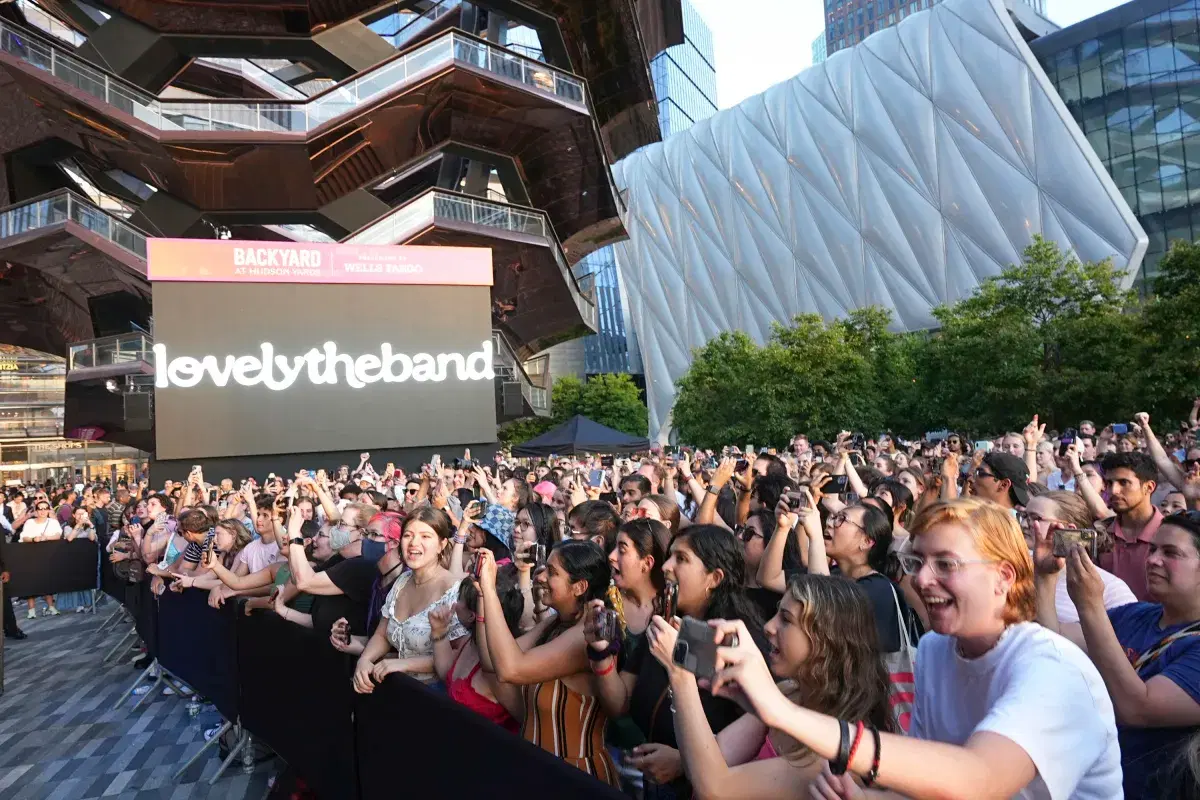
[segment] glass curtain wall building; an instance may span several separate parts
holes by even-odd
[[[717,112],[716,70],[711,30],[690,2],[682,0],[685,41],[658,54],[649,64],[658,103],[659,122],[664,140],[685,131],[697,122]],[[594,276],[599,332],[583,339],[583,372],[588,374],[640,372],[640,359],[627,329],[614,251],[611,245],[591,254],[576,267],[578,274]],[[551,368],[556,375],[578,373],[580,364],[567,353],[573,343],[553,349]]]
[[[1145,230],[1150,243],[1135,285],[1146,292],[1171,241],[1181,239],[1194,242],[1200,234],[1200,1],[1143,0],[1125,5],[1034,41],[1030,47]]]

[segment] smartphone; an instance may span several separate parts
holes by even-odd
[[[204,560],[206,563],[212,555],[214,551],[215,545],[215,535],[209,539]]]
[[[486,514],[488,507],[488,502],[486,498],[479,498],[474,500],[473,500],[468,504],[468,508],[474,506],[477,510],[480,519]]]
[[[698,678],[712,679],[716,672],[716,658],[718,645],[714,640],[713,630],[706,622],[689,617],[683,617],[672,657],[673,662],[678,666],[692,673]],[[736,635],[730,634],[722,644],[736,647],[739,643]]]
[[[994,446],[994,442],[990,440],[982,440],[974,442],[974,447],[975,451],[991,452]]]
[[[616,611],[606,608],[598,612],[596,620],[596,639],[611,642],[620,638],[620,631],[618,617]]]
[[[669,622],[676,616],[679,587],[677,583],[672,582],[668,582],[665,587],[665,601],[663,618]]]
[[[1097,535],[1094,529],[1061,528],[1053,531],[1053,556],[1060,558],[1068,557],[1071,546],[1078,544],[1083,545],[1094,562],[1098,556],[1097,549]]]
[[[351,633],[348,624],[340,626],[338,633],[338,637],[344,646],[349,646],[351,642]]]
[[[610,455],[606,455],[601,457],[600,462],[602,467],[609,468],[613,467],[614,457]]]
[[[856,433],[851,436],[849,444],[852,450],[860,451],[864,449],[866,441],[864,435],[860,433]]]
[[[479,553],[476,553],[472,560],[471,573],[474,580],[479,581],[481,575],[483,559],[481,558]]]
[[[1060,437],[1059,457],[1065,457],[1070,445],[1076,442],[1078,433],[1077,429],[1071,428],[1067,428]]]
[[[790,509],[794,511],[807,507],[807,498],[803,493],[797,492],[787,492],[784,496]]]
[[[536,566],[540,566],[544,564],[546,560],[546,545],[534,542],[525,550],[518,555],[522,563],[530,564]]]
[[[1129,425],[1125,423],[1113,423],[1110,427],[1115,435],[1126,435],[1129,431]]]
[[[848,477],[845,475],[833,475],[821,490],[825,494],[841,494],[847,492],[848,482]]]
[[[736,462],[735,467],[735,474],[742,475],[749,467],[749,462],[745,459],[741,459]]]

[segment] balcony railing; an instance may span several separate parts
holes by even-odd
[[[597,314],[593,289],[584,287],[586,280],[577,279],[567,263],[553,228],[543,213],[463,195],[439,189],[429,189],[421,195],[347,238],[347,243],[384,245],[401,243],[429,225],[439,220],[472,224],[533,236],[546,240],[565,279],[574,285],[577,308],[590,327],[596,330]]]
[[[141,361],[152,365],[153,339],[143,332],[133,332],[71,344],[68,351],[68,369],[72,370],[130,364]]]
[[[146,235],[138,230],[69,190],[62,190],[0,211],[0,240],[10,237],[65,223],[73,222],[102,237],[144,261],[146,257]]]
[[[107,103],[162,131],[308,132],[397,88],[456,62],[511,80],[586,112],[585,88],[581,79],[456,31],[449,31],[408,52],[384,62],[345,83],[305,101],[286,102],[162,100],[99,69],[31,31],[5,22],[0,23],[0,51],[48,72],[73,87]]]
[[[523,397],[537,415],[549,411],[548,395],[545,390],[533,385],[522,367],[520,360],[502,332],[493,330],[494,370],[498,379],[509,382],[515,381],[520,384]]]

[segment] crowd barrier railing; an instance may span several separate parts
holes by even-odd
[[[524,799],[540,794],[584,800],[619,800],[623,795],[580,770],[530,744],[417,681],[400,674],[391,675],[369,695],[357,695],[351,687],[352,658],[333,649],[321,635],[262,610],[248,616],[231,602],[218,610],[207,605],[207,591],[192,589],[154,597],[147,582],[129,585],[127,601],[138,605],[129,609],[161,672],[177,677],[215,705],[227,721],[269,746],[319,797],[355,800],[381,800],[409,792],[425,797],[481,796]]]
[[[98,588],[97,571],[100,549],[97,542],[86,539],[67,540],[55,540],[4,545],[4,557],[11,577],[5,593],[10,597],[37,597],[69,592],[94,590]]]

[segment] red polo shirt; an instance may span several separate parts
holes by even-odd
[[[1099,566],[1125,581],[1137,599],[1143,602],[1152,602],[1148,593],[1145,562],[1149,553],[1150,545],[1164,518],[1156,508],[1153,515],[1136,537],[1122,530],[1119,521],[1114,520],[1111,528],[1114,538],[1113,552],[1101,556]]]

